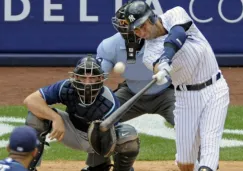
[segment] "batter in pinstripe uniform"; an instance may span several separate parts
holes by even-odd
[[[149,6],[143,1],[134,1],[126,8],[125,13],[126,20],[129,24],[129,31],[134,30],[135,34],[140,37],[146,39],[143,60],[144,64],[155,73],[152,77],[157,79],[157,84],[162,84],[166,82],[168,77],[170,77],[175,88],[175,92],[176,100],[174,113],[175,117],[176,139],[177,155],[176,160],[181,171],[192,171],[194,168],[194,164],[197,158],[197,150],[201,144],[201,151],[200,162],[198,168],[199,171],[212,171],[216,170],[219,158],[219,149],[229,102],[229,89],[225,80],[219,68],[211,46],[193,22],[184,9],[180,7],[176,7],[157,17]]]

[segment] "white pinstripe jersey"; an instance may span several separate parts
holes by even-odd
[[[183,84],[188,85],[196,84],[201,83],[211,78],[215,74],[219,71],[219,68],[213,50],[208,42],[194,23],[190,27],[186,32],[188,37],[185,43],[180,50],[176,53],[172,59],[172,63],[173,69],[171,75],[172,81],[175,86]],[[153,70],[153,62],[160,57],[163,51],[164,46],[164,40],[169,35],[165,35],[151,40],[146,40],[145,45],[145,50],[143,58],[144,63],[149,69]],[[180,7],[175,7],[170,10],[159,16],[161,19],[164,27],[168,32],[173,26],[177,25],[184,24],[192,20],[185,10]]]

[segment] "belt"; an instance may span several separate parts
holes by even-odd
[[[180,91],[186,91],[186,90],[189,91],[197,91],[202,89],[213,84],[213,80],[212,78],[210,79],[205,82],[199,84],[191,85],[185,85],[186,89],[184,90],[182,90],[184,89],[180,87],[182,86],[177,86],[176,90]],[[216,81],[220,79],[221,77],[221,73],[219,72],[216,76]]]

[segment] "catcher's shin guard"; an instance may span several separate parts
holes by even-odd
[[[28,114],[26,121],[26,125],[33,127],[35,130],[36,128],[38,139],[39,139],[39,143],[37,147],[38,151],[36,156],[33,158],[28,167],[28,170],[31,171],[36,171],[36,167],[37,165],[40,161],[40,159],[43,153],[44,147],[44,145],[50,145],[44,140],[46,139],[46,135],[51,131],[52,126],[52,122],[48,120],[41,120],[34,115],[29,111]]]
[[[112,171],[133,171],[133,165],[139,152],[140,145],[138,135],[134,127],[131,126],[126,124],[121,124],[123,125],[119,125],[116,127],[117,139],[118,139],[116,148],[115,150],[116,154],[113,155],[114,163],[114,170]]]

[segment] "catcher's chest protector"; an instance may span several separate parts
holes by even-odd
[[[67,81],[63,86],[60,94],[62,101],[63,104],[67,106],[66,112],[69,114],[70,119],[75,127],[76,128],[82,131],[87,132],[90,122],[91,122],[95,120],[99,120],[103,118],[111,109],[113,107],[113,103],[102,95],[102,90],[101,92],[97,97],[95,101],[92,105],[86,107],[80,103],[79,97],[75,90],[69,81]]]

